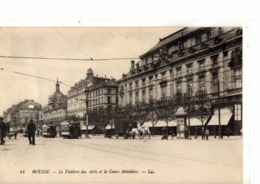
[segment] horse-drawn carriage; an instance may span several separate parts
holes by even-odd
[[[117,138],[120,136],[124,137],[125,139],[132,138],[134,139],[136,135],[132,130],[137,128],[137,122],[131,121],[122,121],[118,122],[115,122],[114,132]]]

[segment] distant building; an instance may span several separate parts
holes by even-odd
[[[37,124],[39,120],[39,112],[41,109],[41,105],[33,100],[26,100],[14,105],[8,109],[4,112],[5,122],[10,124],[10,126],[15,126],[13,127],[21,128],[27,125],[31,119]]]
[[[160,99],[164,97],[172,97],[178,93],[185,94],[192,97],[196,95],[197,91],[202,90],[206,91],[209,98],[213,100],[218,98],[218,93],[223,101],[228,100],[232,103],[222,105],[221,110],[221,124],[224,126],[229,126],[233,132],[239,132],[242,126],[242,29],[235,27],[212,27],[210,28],[205,27],[201,28],[184,28],[162,39],[152,48],[144,54],[140,56],[140,62],[131,61],[131,69],[127,74],[123,74],[121,79],[118,81],[119,85],[119,105],[123,106],[141,101],[147,102],[151,99]],[[207,121],[208,125],[218,125],[217,114],[216,108],[213,115]]]
[[[90,88],[93,86],[98,85],[109,80],[108,78],[95,76],[93,70],[90,68],[87,70],[86,79],[83,79],[76,83],[75,84],[68,92],[67,105],[67,116],[70,117],[76,117],[83,120],[84,119],[85,121],[86,109],[86,88]]]
[[[59,124],[61,122],[66,119],[67,111],[67,96],[63,94],[60,90],[60,84],[57,78],[56,89],[56,91],[50,96],[49,97],[48,101],[48,105],[43,108],[42,120],[43,122],[48,124],[49,123]]]

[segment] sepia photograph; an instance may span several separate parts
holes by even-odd
[[[138,27],[0,27],[0,135],[1,139],[0,152],[0,183],[26,183],[31,182],[40,183],[194,183],[243,183],[243,77],[243,43],[244,27],[224,26],[216,27],[192,26],[188,27],[176,26]]]

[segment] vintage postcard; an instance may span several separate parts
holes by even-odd
[[[243,43],[245,27],[241,26],[199,27],[194,26],[188,27],[174,26],[162,27],[0,27],[0,122],[1,134],[0,157],[0,183],[26,183],[30,182],[55,183],[221,183],[243,183],[243,63],[244,47]]]

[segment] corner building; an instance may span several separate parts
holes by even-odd
[[[83,120],[85,120],[85,116],[87,112],[86,105],[86,90],[92,88],[92,87],[103,83],[109,80],[108,78],[104,77],[102,77],[94,76],[94,73],[92,69],[90,67],[87,71],[86,76],[86,78],[81,80],[78,82],[74,84],[68,92],[67,105],[67,113],[68,117],[70,117],[74,116],[79,118]]]
[[[177,93],[186,94],[190,96],[195,96],[196,92],[200,90],[205,90],[211,100],[217,99],[219,94],[223,103],[221,106],[221,125],[225,127],[229,127],[235,134],[239,133],[242,127],[242,28],[236,27],[211,27],[195,28],[186,27],[162,39],[152,48],[141,56],[139,62],[131,61],[131,66],[130,70],[127,74],[123,74],[121,79],[118,81],[119,85],[119,105],[134,104],[138,101],[143,101],[148,102],[150,98],[160,100],[162,97],[173,96]],[[217,114],[217,110],[215,107],[213,115],[203,124],[214,127],[218,125]],[[196,126],[195,123],[191,122],[191,126]]]

